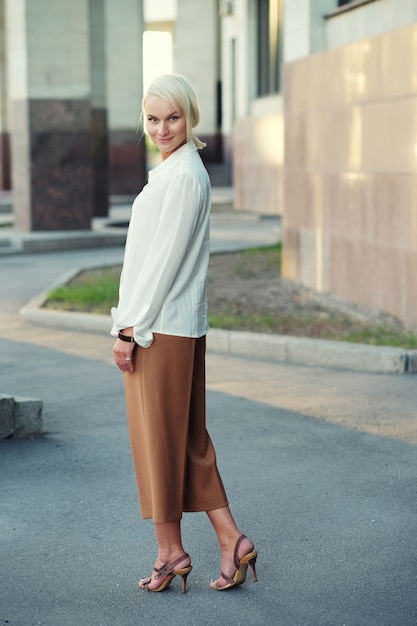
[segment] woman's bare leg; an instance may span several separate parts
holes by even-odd
[[[182,543],[180,521],[175,521],[165,523],[155,522],[155,530],[158,547],[158,554],[155,567],[158,568],[167,563],[172,563],[184,555],[184,559],[176,565],[176,569],[190,565],[190,559],[185,553]],[[148,578],[141,579],[138,585],[143,589],[154,589],[159,587],[163,579],[159,578],[155,581],[155,572],[152,572],[150,583]]]
[[[218,539],[221,551],[221,572],[230,577],[234,575],[236,568],[233,557],[235,548],[238,540],[242,533],[237,527],[230,510],[228,506],[206,511],[215,531]],[[253,545],[249,538],[245,538],[240,544],[238,556],[240,558],[249,552],[253,549]],[[214,589],[217,583],[221,587],[227,584],[228,581],[221,576],[217,581],[212,581],[211,585]]]

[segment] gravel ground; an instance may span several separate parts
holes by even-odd
[[[209,314],[213,316],[221,315],[227,317],[229,329],[242,329],[310,337],[333,339],[344,339],[347,335],[369,329],[383,328],[396,333],[408,332],[400,321],[387,313],[374,311],[343,300],[330,294],[321,294],[298,283],[281,277],[279,273],[279,253],[267,255],[261,252],[248,254],[244,253],[213,254],[210,261],[208,284]]]

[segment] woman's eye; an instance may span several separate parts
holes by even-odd
[[[175,121],[179,119],[178,116],[171,116],[170,119],[171,121]]]

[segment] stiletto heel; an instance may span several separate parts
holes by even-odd
[[[189,568],[184,568],[186,569],[182,571],[182,574],[180,570],[177,571],[177,574],[181,575],[182,581],[182,587],[181,592],[184,593],[186,592],[186,586],[187,578],[189,574],[192,569],[192,566],[189,566]]]
[[[251,574],[253,582],[257,582],[257,577],[255,563],[256,565],[256,556],[255,556],[249,560],[248,563],[251,570]]]
[[[228,584],[220,586],[218,580],[213,582],[212,588],[216,590],[224,590],[241,585],[246,581],[247,568],[250,567],[253,582],[257,581],[256,569],[255,565],[258,554],[253,548],[245,555],[239,559],[238,554],[239,548],[243,540],[248,538],[241,534],[236,544],[234,551],[234,562],[236,570],[232,578],[221,571],[221,576]]]
[[[141,579],[138,584],[141,589],[153,592],[158,592],[162,591],[168,587],[176,575],[180,576],[182,580],[181,592],[186,593],[186,586],[187,578],[192,569],[192,565],[187,566],[176,570],[175,566],[185,559],[186,557],[190,558],[188,554],[185,553],[172,563],[166,563],[159,568],[153,568],[156,573],[153,579],[157,580],[162,576],[164,577],[159,587],[153,588],[149,588],[149,584],[153,578],[151,577]]]

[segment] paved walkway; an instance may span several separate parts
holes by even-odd
[[[209,352],[207,360],[208,423],[234,514],[243,531],[253,537],[259,551],[258,584],[248,583],[229,593],[216,593],[208,588],[208,581],[218,575],[219,557],[215,538],[204,514],[186,514],[183,522],[185,546],[195,562],[186,597],[180,594],[177,580],[165,594],[147,594],[136,589],[136,579],[149,573],[156,554],[152,523],[140,521],[125,419],[122,380],[112,361],[110,336],[37,326],[18,316],[21,307],[73,266],[121,261],[121,247],[30,255],[8,255],[0,258],[0,361],[1,385],[3,392],[43,398],[45,435],[33,440],[0,441],[0,623],[16,626],[126,626],[166,624],[300,626],[413,626],[417,623],[416,558],[417,391],[415,377],[364,373],[273,362]]]

